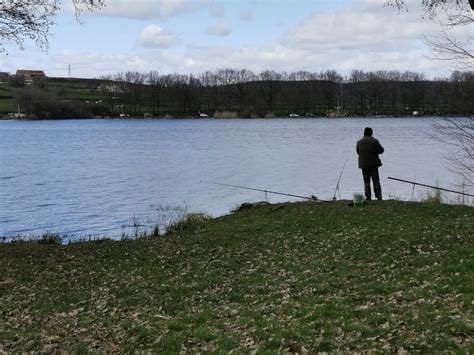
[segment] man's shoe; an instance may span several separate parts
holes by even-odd
[[[366,197],[366,201],[371,201],[371,197]]]
[[[381,201],[382,199],[382,197],[378,197],[377,200]]]

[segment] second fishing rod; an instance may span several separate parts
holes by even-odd
[[[312,195],[313,196],[304,196],[300,195],[281,192],[264,189],[260,189],[251,187],[236,185],[221,183],[205,181],[200,180],[202,181],[199,182],[203,183],[222,186],[230,187],[249,190],[255,191],[264,192],[267,197],[267,194],[272,194],[288,196],[298,198],[314,201],[325,202],[331,202],[333,201],[324,200]]]

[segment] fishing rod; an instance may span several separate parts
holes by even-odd
[[[442,188],[430,185],[428,185],[411,181],[397,178],[389,177],[388,178],[388,179],[402,182],[407,183],[413,184],[413,188],[417,185],[435,189],[448,192],[455,193],[467,196],[474,197],[474,195],[463,192]]]
[[[347,157],[344,163],[338,180],[334,194],[333,198],[332,199],[334,202],[336,199],[336,193],[339,192],[339,199],[340,197],[340,193],[339,186],[342,176],[343,172],[347,162],[348,158]]]
[[[205,181],[199,181],[202,183],[224,186],[243,189],[257,191],[264,192],[266,196],[267,194],[268,193],[294,197],[313,201],[331,202],[326,200],[322,200],[313,195],[309,197],[305,196],[298,195],[268,190],[254,188],[242,186],[228,184],[211,182]]]

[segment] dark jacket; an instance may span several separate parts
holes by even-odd
[[[357,142],[356,150],[359,156],[358,163],[360,169],[365,169],[378,168],[383,164],[379,158],[379,154],[383,154],[384,149],[378,140],[369,136],[365,136]]]

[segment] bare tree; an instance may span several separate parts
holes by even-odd
[[[160,79],[160,74],[155,70],[148,72],[147,79],[147,83],[150,87],[149,92],[149,96],[150,102],[154,115],[160,114],[159,113],[161,101],[161,93],[162,87]]]
[[[474,0],[421,0],[421,5],[426,9],[427,13],[431,16],[436,16],[437,11],[441,9],[445,10],[448,9],[454,9],[452,8],[462,9],[466,7],[469,3],[471,10],[474,10]],[[407,7],[406,0],[387,0],[386,3],[389,6],[393,6],[399,8],[399,9]]]
[[[474,187],[474,121],[472,117],[452,118],[447,117],[435,124],[436,132],[435,137],[451,146],[447,158],[451,170],[464,178],[465,186],[470,188]]]
[[[472,35],[466,46],[466,43],[457,39],[453,36],[443,31],[438,34],[429,36],[425,38],[425,42],[430,46],[433,52],[433,55],[432,59],[450,61],[454,62],[457,69],[466,70],[472,69],[474,62],[474,54],[473,47],[468,44],[472,41]]]
[[[284,76],[284,74],[271,70],[265,70],[258,75],[258,89],[260,96],[263,100],[265,106],[262,112],[266,110],[271,116],[274,112],[277,95],[282,89],[281,82]]]
[[[426,36],[425,41],[433,50],[434,55],[433,59],[453,61],[458,68],[463,69],[470,69],[474,64],[474,48],[472,44],[474,37],[472,32],[463,40],[457,38],[453,30],[463,26],[474,26],[474,0],[421,0],[421,5],[430,19],[437,22],[440,26],[439,33]],[[387,0],[386,5],[402,9],[408,10],[406,0]]]
[[[11,42],[16,43],[22,50],[24,42],[28,39],[33,41],[41,48],[46,50],[48,48],[50,31],[51,27],[54,23],[54,19],[61,7],[61,0],[23,0],[19,1],[13,0],[0,0],[0,52],[5,52],[4,42]],[[71,0],[75,8],[76,18],[84,11],[92,11],[105,5],[105,0]]]
[[[474,0],[422,0],[421,3],[430,19],[437,21],[441,29],[439,33],[425,37],[425,42],[432,48],[434,55],[432,59],[452,61],[455,68],[471,71],[474,66],[474,48],[472,44],[474,37],[472,29],[465,40],[459,40],[455,35],[453,29],[463,26],[474,26]],[[438,139],[445,141],[454,147],[448,158],[451,168],[460,174],[470,187],[474,187],[474,118],[471,116],[463,118],[445,118],[442,123],[435,125]],[[387,0],[386,5],[407,9],[406,0]],[[468,95],[460,84],[457,91],[457,96],[462,96],[472,103],[472,92]],[[462,81],[466,83],[472,83],[472,77]],[[455,72],[452,79],[456,81]]]

